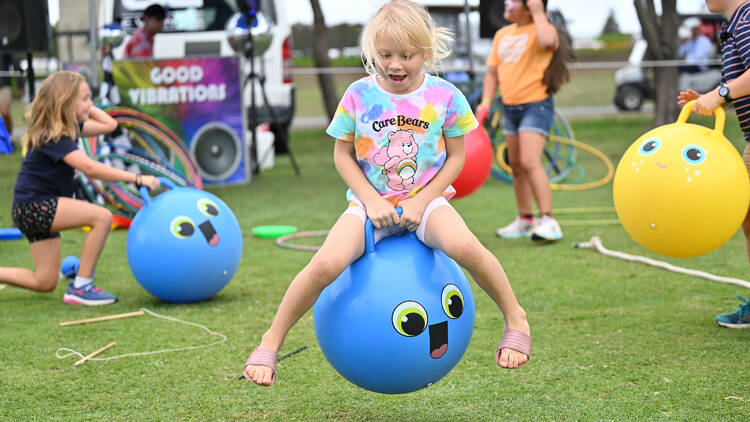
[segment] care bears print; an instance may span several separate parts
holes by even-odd
[[[384,167],[383,173],[388,177],[387,186],[396,191],[409,190],[415,187],[414,178],[417,168],[416,160],[415,159],[419,149],[413,135],[415,131],[408,129],[388,133],[388,146],[383,147],[373,156],[373,160],[376,164]]]
[[[382,196],[395,204],[402,199],[412,196],[433,178],[445,161],[445,140],[460,136],[472,130],[478,125],[467,101],[461,92],[450,83],[436,76],[426,74],[422,85],[414,91],[403,95],[398,95],[387,92],[378,85],[374,74],[353,83],[343,96],[336,113],[326,132],[336,139],[355,143],[356,158],[360,167],[370,182]],[[448,198],[452,197],[456,190],[450,187],[442,194]],[[347,191],[347,199],[351,201],[352,193]]]

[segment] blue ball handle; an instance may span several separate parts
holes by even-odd
[[[144,205],[151,203],[151,198],[149,194],[149,189],[144,186],[140,186],[139,191],[141,197],[144,201]],[[157,177],[161,184],[172,190],[176,188],[176,185],[170,180],[166,178],[162,177]]]
[[[371,220],[367,217],[365,224],[365,253],[366,255],[374,252],[375,248],[374,233],[374,226]],[[396,207],[396,211],[400,217],[403,211],[401,207]]]

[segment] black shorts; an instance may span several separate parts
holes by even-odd
[[[30,243],[48,239],[60,237],[59,232],[51,232],[51,228],[56,212],[58,201],[58,197],[38,201],[21,203],[14,203],[12,207],[12,218],[14,223],[19,230],[24,233]]]

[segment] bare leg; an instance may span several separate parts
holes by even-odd
[[[748,210],[748,212],[742,224],[743,233],[744,233],[746,240],[746,245],[749,263],[750,261],[750,210]]]
[[[541,159],[546,140],[540,133],[528,131],[524,131],[520,133],[520,146],[519,150],[520,156],[518,163],[525,178],[537,203],[540,213],[550,213],[552,209],[552,199],[549,181],[544,168],[542,164]]]
[[[52,231],[59,231],[89,225],[91,229],[86,236],[82,245],[78,275],[82,277],[90,278],[103,248],[111,228],[112,216],[111,212],[105,208],[87,202],[64,197],[60,197],[58,204],[57,212],[52,224]]]
[[[521,164],[521,156],[519,139],[519,135],[505,135],[510,164],[513,171],[513,184],[519,215],[529,215],[533,214],[532,192],[528,176],[525,172],[524,168]]]
[[[477,283],[492,299],[499,307],[509,328],[521,331],[530,335],[530,328],[526,318],[526,314],[517,301],[503,268],[493,254],[484,247],[468,228],[456,210],[448,206],[441,206],[434,209],[428,219],[425,231],[425,242],[428,246],[440,250],[457,261],[457,263],[468,270]],[[502,350],[498,364],[503,367],[510,368],[515,368],[527,361],[529,357],[517,351],[506,348]]]
[[[0,281],[12,285],[40,292],[49,292],[55,289],[57,285],[60,265],[60,237],[35,242],[30,244],[31,253],[35,266],[36,270],[32,271],[27,269],[21,268],[0,267]]]
[[[57,232],[67,229],[89,225],[93,228],[86,237],[83,243],[79,273],[82,277],[91,277],[95,265],[110,229],[111,223],[111,214],[107,209],[87,202],[61,197],[58,201],[57,209],[51,227],[51,232]],[[0,267],[0,281],[13,285],[41,292],[48,292],[54,290],[56,286],[60,265],[60,238],[53,238],[31,243],[30,248],[36,271],[20,268]]]
[[[285,294],[269,329],[263,334],[260,347],[266,348],[276,351],[280,349],[289,330],[313,305],[324,288],[335,280],[351,263],[362,255],[364,251],[364,225],[358,217],[350,214],[343,214],[331,229],[324,243],[308,264],[297,275],[291,283]],[[272,381],[273,372],[270,367],[251,365],[244,369],[245,377],[252,380],[257,384],[268,386]]]

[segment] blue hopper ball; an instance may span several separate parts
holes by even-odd
[[[372,224],[368,219],[366,227],[366,252],[323,291],[314,306],[314,322],[317,339],[326,358],[341,375],[358,386],[379,393],[406,393],[424,388],[438,381],[456,365],[466,350],[472,335],[475,315],[473,295],[469,284],[461,268],[451,259],[441,252],[427,247],[411,232],[386,238],[374,245]]]
[[[237,220],[229,207],[220,199],[211,193],[193,188],[177,187],[167,179],[160,178],[161,183],[170,189],[151,200],[147,188],[141,187],[141,195],[145,202],[134,218],[129,229],[127,243],[128,262],[135,278],[145,290],[164,301],[184,303],[201,301],[212,297],[228,284],[238,267],[242,254],[242,234]]]
[[[66,279],[73,279],[77,276],[78,268],[80,263],[80,259],[76,256],[67,256],[62,260],[61,267],[61,272]]]
[[[80,259],[76,256],[69,255],[63,258],[61,265],[61,272],[64,277],[71,280],[75,279],[78,273],[79,268],[80,264]],[[95,268],[92,277],[97,273]]]

